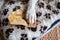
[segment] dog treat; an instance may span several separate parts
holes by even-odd
[[[15,25],[23,25],[27,26],[27,25],[26,21],[22,18],[22,12],[21,15],[17,9],[17,12],[12,12],[11,15],[10,13],[8,17],[10,24]]]

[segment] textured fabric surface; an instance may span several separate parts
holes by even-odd
[[[60,40],[60,26],[58,26],[55,28],[50,32],[42,38],[39,40]]]

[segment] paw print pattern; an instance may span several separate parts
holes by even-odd
[[[41,33],[45,33],[44,32],[47,28],[47,26],[41,26],[41,30],[40,28]]]
[[[21,34],[22,37],[27,37],[27,34]]]
[[[57,15],[59,14],[59,10],[52,10],[53,13]]]
[[[20,9],[20,6],[15,6],[17,7],[13,8],[13,11],[17,11],[15,10]]]
[[[37,30],[37,26],[36,28],[28,27],[28,29],[34,32],[38,31]]]
[[[2,26],[6,26],[10,23],[9,22],[8,18],[6,18],[2,20],[1,25]]]
[[[43,14],[41,12],[37,12],[36,14],[37,18],[41,16]]]
[[[46,7],[47,9],[51,10],[51,5],[48,4]]]
[[[48,14],[43,15],[48,19],[51,19],[49,12]]]
[[[2,14],[6,16],[9,10],[8,9],[4,9]]]
[[[6,37],[8,38],[10,34],[11,33],[15,30],[12,28],[9,29],[7,29],[5,33],[6,33]]]
[[[38,5],[41,9],[42,6],[44,9],[44,4],[45,3],[42,2],[38,3]]]

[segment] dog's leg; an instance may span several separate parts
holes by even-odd
[[[27,14],[27,18],[30,24],[34,24],[32,23],[36,22],[36,15],[35,6],[38,0],[30,0],[28,6]]]

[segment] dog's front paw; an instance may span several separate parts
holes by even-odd
[[[32,25],[35,21],[36,23],[36,14],[35,10],[31,8],[31,10],[30,8],[27,12],[27,18],[30,24],[32,23]]]

